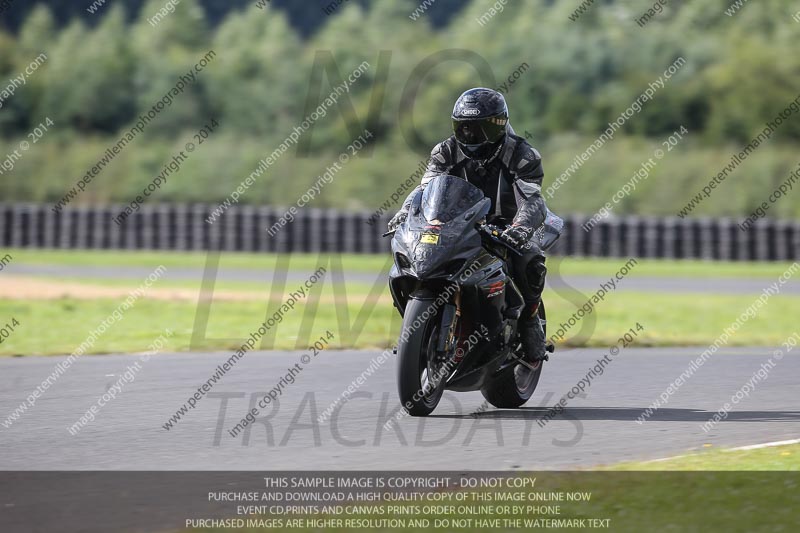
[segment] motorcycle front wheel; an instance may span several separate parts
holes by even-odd
[[[443,393],[446,376],[437,375],[437,370],[433,368],[431,362],[436,352],[440,315],[439,310],[434,307],[433,300],[411,298],[407,304],[403,319],[400,339],[397,346],[398,366],[398,390],[402,406],[412,416],[427,416],[437,407]]]

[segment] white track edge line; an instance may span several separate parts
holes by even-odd
[[[726,452],[742,451],[787,445],[800,444],[800,439],[793,439],[791,440],[777,441],[760,444],[743,446],[732,448],[722,448],[721,451]],[[663,462],[675,459],[678,459],[692,456],[694,454],[682,454],[680,455],[672,456],[649,460],[640,462],[643,464]]]
[[[734,448],[725,449],[722,451],[741,451],[758,449],[779,446],[796,444],[800,444],[800,439],[793,439],[791,440],[777,441],[760,444],[743,446]]]

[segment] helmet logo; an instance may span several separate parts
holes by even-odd
[[[480,110],[476,108],[472,108],[474,109],[463,109],[461,113],[466,116],[471,116],[478,115],[480,114]]]

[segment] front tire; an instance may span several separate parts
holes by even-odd
[[[402,406],[412,416],[427,416],[437,407],[443,393],[446,376],[435,382],[429,374],[430,367],[429,362],[431,357],[435,352],[436,342],[438,338],[438,324],[440,317],[438,309],[433,309],[433,300],[412,299],[408,303],[405,310],[401,332],[408,332],[407,338],[403,340],[402,335],[398,343],[398,391]]]

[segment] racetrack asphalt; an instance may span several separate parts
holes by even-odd
[[[382,427],[399,408],[393,355],[375,371],[332,419],[321,424],[314,420],[369,366],[377,351],[323,351],[306,365],[274,404],[261,412],[256,423],[234,438],[227,433],[300,359],[304,352],[254,352],[245,356],[169,432],[161,426],[232,354],[160,354],[143,363],[135,379],[74,437],[67,429],[140,357],[134,355],[84,356],[68,369],[10,429],[0,425],[0,470],[377,470],[398,469],[525,470],[589,468],[623,461],[656,459],[705,448],[738,446],[800,437],[800,408],[797,403],[797,378],[800,373],[800,357],[789,353],[709,434],[701,428],[759,369],[773,351],[767,348],[721,349],[647,421],[639,425],[635,420],[705,348],[624,349],[587,388],[585,397],[570,400],[565,411],[541,428],[536,422],[572,388],[606,352],[599,349],[560,350],[546,363],[538,390],[521,410],[485,408],[480,392],[447,393],[431,418],[403,418],[388,430]],[[18,406],[64,357],[0,359],[0,423]]]

